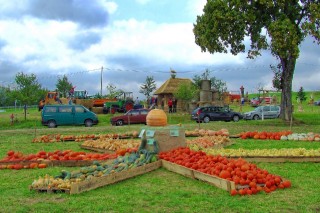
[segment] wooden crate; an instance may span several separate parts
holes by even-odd
[[[194,176],[194,170],[191,169],[174,163],[168,162],[170,161],[161,160],[162,162],[162,167],[170,171],[183,175],[187,177],[194,178],[192,179],[196,178]]]
[[[204,181],[210,184],[222,189],[230,192],[232,189],[236,189],[236,184],[232,181],[231,181],[217,177],[218,176],[214,176],[204,173],[200,172],[195,170],[194,173],[194,177],[199,180]]]
[[[25,160],[23,161],[7,162],[0,162],[0,165],[5,165],[5,166],[9,165],[20,164],[24,166],[29,165],[32,163],[39,163],[37,164],[42,163],[46,163],[43,161],[38,160],[36,161],[29,161]]]
[[[231,141],[229,142],[228,142],[220,144],[216,144],[213,146],[209,148],[217,149],[220,149],[225,147],[230,146],[236,143],[233,142]]]
[[[88,166],[92,165],[95,160],[74,160],[58,161],[52,160],[54,161],[48,160],[40,160],[36,161],[26,161],[8,162],[0,162],[0,165],[7,165],[20,164],[24,166],[29,165],[32,163],[39,163],[37,164],[43,163],[47,165],[47,167],[52,167],[56,166],[65,167],[75,167],[84,166]],[[101,162],[106,162],[104,161],[98,161]]]
[[[110,150],[104,149],[93,147],[81,145],[79,146],[83,149],[84,149],[93,151],[101,153],[107,153],[111,154],[115,153],[115,150]]]
[[[97,114],[103,114],[103,107],[92,107],[91,111]]]
[[[158,162],[151,163],[138,167],[123,171],[110,174],[106,176],[98,177],[94,177],[90,180],[71,185],[70,194],[77,194],[104,186],[108,185],[127,179],[155,170],[161,167],[161,161],[156,161]]]
[[[48,161],[48,163],[45,163],[49,166],[53,166],[70,167],[74,167],[89,166],[93,164],[94,160],[68,160],[66,161]]]
[[[42,188],[34,188],[30,186],[30,190],[34,190],[38,192],[44,192],[48,193],[59,192],[63,192],[69,194],[78,194],[83,192],[88,191],[101,187],[115,183],[127,179],[140,175],[144,174],[151,171],[155,170],[161,167],[161,160],[151,163],[138,167],[123,171],[110,174],[106,176],[98,177],[92,177],[92,179],[73,184],[72,184],[70,189]]]
[[[161,159],[162,163],[162,167],[170,171],[195,179],[203,181],[229,192],[233,189],[236,189],[249,188],[249,185],[238,185],[231,181],[224,179],[195,170],[167,161]]]
[[[242,158],[249,162],[266,162],[275,163],[292,162],[298,163],[301,162],[320,162],[320,157],[316,157],[292,156],[252,156],[249,156],[245,157],[241,157]],[[237,159],[240,158],[240,157],[236,156],[228,157],[229,158],[233,158]]]

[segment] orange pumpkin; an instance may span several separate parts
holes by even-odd
[[[46,168],[48,166],[46,164],[42,163],[41,162],[38,166],[38,168],[43,169],[41,168]]]
[[[159,109],[153,109],[148,113],[146,118],[146,122],[148,126],[166,126],[167,124],[167,116],[165,112],[163,110]]]

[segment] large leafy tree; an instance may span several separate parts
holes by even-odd
[[[145,95],[147,98],[148,99],[150,98],[152,93],[156,88],[155,80],[154,80],[153,76],[147,76],[145,83],[140,86],[140,88],[139,92]]]
[[[39,97],[42,95],[44,90],[42,89],[40,84],[38,82],[37,78],[35,74],[31,74],[29,75],[22,72],[19,72],[15,77],[15,82],[17,85],[17,89],[12,92],[12,96],[17,100],[24,105],[29,105],[37,103],[39,101]],[[26,118],[26,110],[25,112],[25,120]]]
[[[230,51],[234,55],[246,51],[245,39],[249,37],[251,41],[250,46],[247,51],[249,58],[254,58],[259,55],[262,50],[269,49],[274,56],[280,61],[282,70],[281,75],[281,89],[282,93],[281,100],[281,118],[288,121],[292,115],[292,81],[297,58],[299,57],[299,46],[306,36],[310,36],[314,38],[319,45],[320,39],[320,33],[319,29],[320,25],[320,7],[319,0],[294,0],[290,1],[286,0],[208,0],[203,10],[204,14],[198,17],[194,28],[195,40],[196,44],[200,46],[202,51],[226,53]]]
[[[174,92],[174,97],[175,97],[179,100],[185,101],[182,103],[187,103],[191,101],[197,94],[198,93],[198,89],[196,85],[191,83],[183,83],[179,85],[175,93]],[[184,110],[188,110],[187,105],[183,106]]]
[[[56,84],[56,87],[57,89],[63,97],[67,97],[68,92],[69,92],[72,87],[73,86],[71,82],[70,83],[66,75],[62,75],[64,76],[62,78],[58,78],[58,80]]]

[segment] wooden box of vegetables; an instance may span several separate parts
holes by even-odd
[[[60,174],[55,176],[47,175],[38,179],[33,181],[33,182],[29,189],[41,192],[64,192],[70,194],[77,194],[121,181],[129,178],[149,172],[158,168],[161,166],[161,161],[157,157],[154,152],[150,152],[143,149],[138,152],[127,153],[125,156],[118,156],[116,159],[103,162],[94,161],[92,165],[80,168],[80,170],[72,171],[62,170]]]
[[[136,176],[141,175],[154,170],[158,169],[161,165],[161,161],[158,161],[151,163],[141,166],[127,170],[110,174],[106,176],[98,177],[94,177],[91,179],[87,181],[83,181],[78,183],[72,184],[69,193],[72,194],[77,194],[104,186],[119,182],[120,181],[128,179]]]

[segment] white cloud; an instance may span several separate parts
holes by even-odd
[[[115,2],[109,1],[106,1],[102,2],[102,6],[103,4],[105,8],[109,13],[110,14],[114,14],[118,8],[118,6]]]
[[[186,3],[187,12],[191,15],[196,18],[198,14],[199,15],[202,15],[203,13],[203,9],[207,1],[208,0],[187,0]]]
[[[138,3],[144,5],[150,2],[152,0],[134,0]]]

